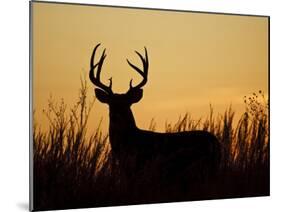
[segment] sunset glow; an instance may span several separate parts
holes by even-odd
[[[210,14],[187,12],[156,11],[150,10],[102,7],[92,7],[57,4],[43,4],[38,2],[33,4],[33,86],[34,98],[33,107],[36,111],[36,119],[44,127],[47,123],[47,119],[41,111],[48,106],[48,99],[51,94],[56,100],[63,98],[67,105],[71,106],[77,101],[81,76],[86,76],[89,88],[89,94],[94,97],[93,86],[88,78],[90,58],[93,48],[97,43],[101,43],[101,50],[96,54],[99,58],[102,49],[106,47],[107,53],[101,76],[104,83],[108,83],[108,78],[113,77],[113,92],[122,93],[128,91],[130,78],[135,85],[142,78],[126,63],[126,58],[141,68],[141,62],[134,51],[144,52],[144,46],[147,47],[150,65],[148,75],[148,82],[144,89],[144,98],[132,107],[137,124],[140,128],[147,129],[152,118],[156,121],[158,131],[163,131],[166,122],[176,122],[179,116],[189,112],[195,119],[207,117],[209,110],[209,104],[213,106],[215,113],[223,113],[229,105],[240,115],[244,110],[243,96],[262,90],[268,97],[268,19],[263,17]],[[103,119],[102,129],[106,132],[108,127],[108,108],[96,100],[89,122],[89,126],[96,127],[101,119]]]

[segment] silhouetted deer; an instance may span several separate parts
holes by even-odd
[[[102,83],[100,77],[102,66],[106,55],[104,49],[99,61],[95,65],[94,58],[96,51],[100,44],[94,48],[91,58],[89,76],[92,83],[99,88],[95,89],[96,98],[101,102],[109,105],[109,114],[110,118],[109,129],[109,136],[112,152],[112,156],[113,160],[118,162],[123,169],[130,174],[138,171],[151,161],[157,158],[163,161],[162,165],[171,173],[176,174],[178,171],[179,175],[185,167],[189,167],[198,162],[205,164],[209,171],[213,170],[217,165],[220,157],[220,146],[216,137],[212,134],[206,131],[190,131],[174,133],[161,133],[143,130],[139,129],[136,125],[134,117],[130,107],[133,103],[137,103],[142,98],[143,94],[142,87],[147,83],[149,63],[147,51],[145,47],[145,58],[139,52],[135,51],[142,61],[143,67],[143,71],[128,60],[127,61],[130,66],[141,75],[143,79],[138,85],[133,86],[131,79],[129,89],[127,93],[121,94],[113,93],[112,88],[112,78],[109,79],[109,86]],[[93,73],[96,68],[96,75]]]

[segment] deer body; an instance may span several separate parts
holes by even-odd
[[[124,114],[120,114],[115,116],[110,113],[109,134],[110,141],[113,153],[118,156],[119,155],[132,152],[133,154],[137,154],[137,152],[141,152],[149,158],[156,154],[166,154],[182,148],[186,149],[187,148],[189,149],[206,155],[214,153],[216,146],[216,137],[210,133],[206,131],[198,131],[200,130],[174,133],[163,133],[155,132],[139,129],[136,125],[131,108]]]
[[[141,170],[147,162],[160,157],[167,159],[168,158],[174,158],[174,162],[181,160],[185,160],[185,166],[187,167],[200,158],[208,160],[209,166],[214,166],[208,168],[215,168],[219,155],[219,143],[214,135],[206,131],[194,130],[196,131],[189,131],[174,133],[162,133],[143,130],[138,128],[135,123],[132,111],[130,109],[128,113],[123,116],[120,114],[120,121],[114,117],[110,116],[109,135],[112,151],[113,158],[126,166],[128,158],[135,158],[134,171]],[[179,154],[181,154],[179,158]]]
[[[220,146],[216,137],[212,134],[206,131],[190,131],[175,133],[160,133],[138,129],[131,109],[131,105],[140,101],[143,95],[143,90],[140,88],[145,85],[147,81],[148,65],[148,58],[146,48],[145,51],[145,58],[138,52],[136,52],[142,61],[144,72],[127,60],[130,66],[136,70],[144,79],[136,86],[133,86],[131,80],[129,90],[123,94],[117,94],[112,92],[112,80],[111,78],[109,86],[104,85],[100,80],[101,67],[106,56],[104,50],[98,63],[94,65],[94,55],[99,44],[94,48],[91,60],[91,68],[89,76],[94,85],[100,87],[95,89],[96,98],[101,102],[106,103],[109,107],[109,115],[110,119],[109,130],[109,136],[111,147],[113,160],[118,162],[121,167],[128,172],[136,172],[144,168],[146,164],[155,159],[160,159],[162,164],[166,165],[172,163],[172,167],[177,168],[172,172],[179,172],[183,169],[199,161],[204,163],[211,168],[217,165],[220,155]],[[95,77],[94,70],[97,66],[97,72]]]

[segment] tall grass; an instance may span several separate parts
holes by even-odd
[[[34,121],[33,140],[34,156],[34,208],[39,210],[103,206],[126,204],[204,199],[239,197],[269,195],[269,146],[268,105],[262,92],[255,93],[250,97],[245,97],[245,112],[234,127],[234,119],[235,113],[230,106],[223,115],[214,116],[214,109],[210,105],[210,113],[206,119],[195,120],[187,113],[174,124],[166,123],[166,132],[178,132],[192,130],[206,130],[216,135],[222,146],[222,160],[216,178],[200,184],[191,182],[182,187],[182,192],[173,188],[165,188],[156,182],[161,173],[152,172],[157,164],[152,162],[144,170],[131,184],[124,183],[122,173],[113,166],[110,156],[110,148],[108,135],[102,134],[100,127],[92,131],[90,136],[86,136],[87,132],[87,124],[91,111],[94,107],[94,101],[88,102],[87,92],[88,88],[85,80],[81,80],[81,86],[77,102],[72,108],[68,108],[62,99],[58,104],[50,97],[48,106],[44,113],[49,121],[48,131],[42,131],[39,124]],[[153,119],[150,124],[149,129],[156,130],[156,124]],[[36,115],[34,112],[34,120]]]

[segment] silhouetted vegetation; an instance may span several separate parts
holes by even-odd
[[[269,146],[268,103],[261,90],[249,97],[244,97],[245,105],[245,112],[234,127],[234,117],[235,113],[230,106],[223,115],[215,116],[211,105],[209,115],[206,119],[194,120],[188,113],[183,116],[174,124],[166,123],[166,132],[177,132],[200,129],[213,133],[219,140],[222,146],[222,158],[218,172],[212,178],[201,176],[205,172],[197,172],[193,177],[191,172],[186,175],[186,182],[179,187],[162,179],[159,172],[157,159],[149,163],[145,168],[129,179],[124,177],[121,171],[112,163],[110,155],[110,146],[108,140],[108,135],[103,135],[100,128],[90,130],[90,136],[86,136],[87,130],[87,123],[91,109],[94,109],[94,101],[89,103],[87,97],[87,89],[86,81],[81,80],[81,87],[77,103],[69,110],[63,100],[57,104],[54,100],[50,99],[47,108],[44,112],[49,121],[49,128],[47,132],[41,130],[35,120],[33,132],[34,147],[34,209],[39,210],[46,210],[67,208],[90,207],[132,204],[152,203],[222,198],[230,198],[269,195]],[[156,122],[152,120],[149,128],[156,131]]]

